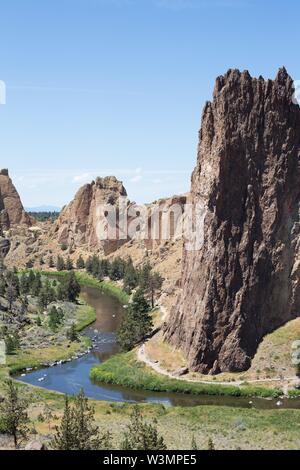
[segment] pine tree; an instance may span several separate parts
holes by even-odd
[[[66,263],[66,270],[70,271],[74,269],[73,263],[70,257],[68,256]]]
[[[49,321],[48,323],[51,330],[56,331],[59,326],[63,323],[64,318],[64,314],[62,310],[62,309],[53,306],[50,311],[49,314]]]
[[[48,263],[49,267],[51,268],[55,267],[54,260],[53,261],[53,257],[54,256],[50,255]]]
[[[76,398],[73,406],[70,405],[68,397],[65,398],[65,405],[64,414],[60,424],[60,426],[56,426],[56,434],[52,442],[52,448],[56,450],[92,450],[109,449],[111,445],[110,442],[111,438],[109,433],[107,433],[100,435],[98,427],[95,424],[95,413],[94,408],[90,406],[86,397],[83,391],[81,391]]]
[[[155,293],[159,290],[161,289],[164,279],[162,277],[158,272],[152,272],[154,273],[150,273],[148,288],[149,289],[147,289],[150,295],[151,300],[151,304],[152,308],[153,309],[155,305],[154,298],[155,300]]]
[[[64,271],[65,269],[65,264],[64,259],[60,256],[58,256],[57,259],[56,267],[57,271]]]
[[[84,269],[85,267],[85,263],[83,257],[82,258],[81,254],[77,260],[76,265],[77,269]]]
[[[72,323],[71,326],[67,332],[67,338],[72,342],[78,341],[78,334],[77,332],[75,323]]]
[[[6,396],[4,400],[0,405],[0,412],[1,420],[5,429],[7,434],[13,436],[14,440],[15,447],[17,448],[20,439],[24,439],[27,437],[29,420],[27,410],[28,404],[25,400],[20,398],[17,386],[11,381],[13,380],[8,380],[5,385],[6,391]]]
[[[123,440],[121,444],[121,450],[149,450],[153,451],[158,450],[167,450],[163,437],[159,435],[157,428],[153,422],[153,424],[145,422],[140,411],[138,406],[135,406],[132,413],[130,422],[124,434]]]
[[[16,331],[12,333],[7,333],[4,338],[6,349],[7,356],[8,355],[13,355],[19,349],[20,345],[20,339],[18,333]]]
[[[34,274],[34,272],[32,271],[30,271],[29,278],[30,292],[31,290],[32,295],[36,297],[39,296],[41,290],[43,285],[42,286],[41,274],[39,273]]]
[[[110,436],[106,434],[100,438],[99,432],[99,428],[94,424],[95,418],[95,411],[93,407],[88,404],[88,400],[85,395],[82,389],[75,400],[75,405],[74,407],[75,411],[76,435],[76,450],[97,450],[105,448],[108,448],[109,444]]]
[[[24,273],[22,273],[20,277],[19,286],[20,284],[20,292],[22,295],[26,295],[29,294],[30,290],[29,280],[28,276]]]
[[[138,276],[131,259],[129,259],[126,265],[124,273],[123,286],[124,290],[129,294],[131,293],[133,289],[137,287],[138,283]]]
[[[66,277],[65,283],[65,287],[67,298],[70,302],[76,302],[81,290],[80,285],[77,280],[74,271],[71,271]]]
[[[56,450],[75,450],[75,438],[76,436],[74,426],[75,425],[74,412],[70,405],[68,396],[65,396],[65,404],[64,413],[61,421],[60,426],[56,426],[56,434],[54,437],[52,444],[52,448]]]
[[[149,313],[150,306],[145,298],[143,290],[139,289],[134,295],[132,301],[132,303],[127,310],[117,334],[117,342],[123,351],[129,351],[137,344],[146,338],[151,333],[153,326],[151,315]]]
[[[16,288],[13,283],[9,283],[6,288],[6,297],[9,304],[9,309],[11,312],[13,304],[16,300],[18,295],[17,292]]]

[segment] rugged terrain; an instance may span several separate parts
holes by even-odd
[[[177,347],[182,348],[188,358],[189,367],[195,371],[214,374],[226,371],[242,371],[248,368],[262,338],[275,329],[298,316],[300,312],[299,257],[300,147],[300,107],[292,102],[293,82],[284,68],[280,69],[275,81],[252,78],[247,71],[229,70],[227,74],[217,79],[212,102],[206,104],[203,114],[197,165],[193,173],[191,190],[193,203],[200,203],[205,210],[203,247],[197,251],[184,251],[184,262],[182,280],[182,293],[172,312],[165,330],[167,340]]]

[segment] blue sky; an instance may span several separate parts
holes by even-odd
[[[140,202],[148,202],[159,197],[187,191],[190,185],[190,176],[196,160],[196,152],[201,113],[205,101],[211,98],[215,77],[230,68],[248,69],[252,75],[274,78],[279,66],[285,65],[294,79],[300,78],[298,53],[300,1],[262,0],[12,0],[2,0],[0,14],[0,80],[5,81],[7,88],[7,104],[0,107],[0,167],[8,167],[26,207],[44,204],[62,205],[70,200],[80,185],[99,175],[114,174],[123,180],[131,199]]]

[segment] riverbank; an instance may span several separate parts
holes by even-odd
[[[180,393],[194,395],[211,395],[220,396],[243,397],[277,398],[283,395],[283,391],[278,388],[267,388],[245,384],[240,386],[231,385],[211,384],[195,383],[173,378],[166,377],[157,373],[143,363],[137,360],[136,351],[117,355],[109,359],[102,364],[92,367],[90,373],[90,378],[97,383],[112,384],[138,390],[143,390]]]
[[[87,273],[83,271],[74,271],[78,281],[81,286],[89,287],[93,287],[99,289],[103,292],[117,299],[121,304],[127,304],[129,300],[129,295],[115,282],[109,280],[105,280],[101,281],[93,277]],[[58,278],[63,279],[68,275],[69,271],[39,271],[44,275],[50,277],[54,277]]]

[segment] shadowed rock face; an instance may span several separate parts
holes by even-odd
[[[197,164],[192,177],[192,200],[203,205],[205,211],[204,232],[204,244],[200,251],[184,252],[182,291],[165,330],[167,340],[185,350],[191,369],[205,373],[217,373],[223,371],[241,371],[248,368],[263,336],[300,314],[299,202],[300,198],[300,108],[292,102],[293,84],[285,69],[281,69],[274,81],[251,78],[248,72],[231,71],[217,79],[212,103],[207,103],[203,113]]]
[[[55,229],[57,238],[60,243],[65,243],[74,248],[84,246],[89,249],[102,249],[106,255],[112,252],[121,244],[128,240],[107,240],[100,241],[97,235],[98,210],[100,206],[104,206],[108,204],[118,207],[118,201],[120,196],[128,196],[122,183],[112,176],[110,177],[98,178],[90,184],[87,184],[80,188],[72,202],[64,207],[57,221]]]
[[[0,171],[0,225],[3,230],[7,230],[14,226],[23,225],[28,226],[32,225],[32,221],[28,214],[26,213],[24,209],[18,193],[9,176],[8,169],[4,169]]]

